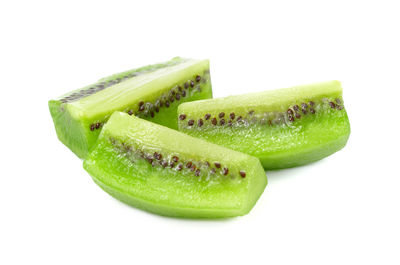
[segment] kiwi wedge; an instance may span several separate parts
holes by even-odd
[[[84,162],[84,168],[101,188],[117,199],[135,207],[166,216],[197,218],[215,218],[239,216],[246,214],[251,210],[262,193],[267,183],[266,175],[258,159],[254,157],[219,146],[187,135],[175,130],[120,112],[115,112],[103,128],[96,144]]]
[[[178,109],[179,130],[185,133],[259,158],[265,169],[278,169],[303,165],[323,158],[334,153],[344,147],[350,135],[350,126],[347,114],[343,104],[342,89],[340,82],[336,81],[325,82],[270,91],[205,100],[181,104]]]
[[[196,60],[176,57],[167,62],[147,66],[117,74],[101,79],[96,83],[68,93],[54,100],[49,100],[49,106],[58,138],[80,158],[85,158],[89,150],[94,144],[103,126],[114,111],[121,111],[177,130],[177,107],[179,103],[212,97],[212,92],[208,60]]]

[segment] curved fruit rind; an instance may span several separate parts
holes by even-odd
[[[137,115],[143,118],[168,127],[177,129],[176,111],[179,104],[183,102],[208,98],[212,97],[212,92],[208,60],[200,60],[186,59],[177,57],[165,63],[147,66],[117,74],[102,79],[95,84],[70,92],[55,100],[49,100],[49,107],[55,125],[58,138],[76,154],[81,158],[85,158],[89,150],[96,141],[102,127],[114,111],[123,111],[132,115]]]
[[[178,109],[178,122],[179,130],[192,136],[198,137],[206,140],[259,158],[265,169],[277,169],[298,166],[318,160],[339,150],[345,146],[350,133],[350,126],[346,112],[344,108],[342,96],[342,88],[339,81],[331,81],[320,83],[300,86],[270,91],[193,102],[181,104]]]
[[[101,132],[96,145],[84,162],[84,167],[100,187],[116,198],[133,206],[158,214],[170,216],[196,218],[213,218],[237,216],[247,214],[255,204],[267,184],[265,173],[258,159],[253,157],[218,146],[127,114],[116,112],[112,116]],[[195,166],[195,170],[187,167],[188,161]],[[230,170],[225,176],[225,168]],[[178,169],[182,163],[184,169]],[[174,160],[179,162],[170,165]],[[213,163],[219,164],[218,169]]]

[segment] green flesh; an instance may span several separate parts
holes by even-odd
[[[103,78],[97,83],[68,93],[58,99],[49,101],[49,107],[59,139],[75,153],[79,158],[85,158],[98,137],[102,127],[114,111],[123,111],[171,128],[177,129],[177,108],[180,103],[196,100],[211,98],[212,94],[208,60],[198,60],[175,58],[165,63],[151,65]],[[140,102],[144,102],[144,110],[140,110]],[[160,106],[156,109],[156,105],[160,102],[164,103]],[[186,82],[189,88],[183,87]],[[167,108],[166,99],[170,104]],[[173,103],[169,98],[173,96]],[[193,81],[192,86],[189,81]]]
[[[247,214],[252,208],[262,193],[267,183],[265,173],[258,159],[245,154],[233,151],[202,140],[121,112],[115,112],[103,129],[94,148],[84,162],[84,167],[100,187],[114,197],[128,204],[160,215],[195,218],[210,218],[231,217]],[[189,161],[197,166],[195,171],[186,167]],[[178,157],[179,161],[170,166],[174,156]],[[221,163],[221,168],[216,168],[215,162]],[[223,168],[227,168],[229,171],[225,176]],[[246,176],[242,178],[240,171],[245,172]],[[157,159],[155,152],[163,155]],[[180,163],[183,168],[178,171]],[[196,169],[200,170],[196,176]],[[210,163],[208,167],[206,161]]]
[[[346,111],[343,106],[341,84],[337,81],[326,82],[289,88],[237,96],[199,101],[180,105],[178,109],[178,114],[185,114],[186,118],[178,122],[179,130],[185,133],[259,158],[265,169],[278,169],[303,165],[323,158],[339,150],[344,147],[350,134],[350,126]],[[221,112],[225,112],[225,124],[220,125],[221,118],[217,115]],[[227,125],[232,112],[236,114],[231,126]],[[302,112],[301,103],[307,103],[306,114]],[[296,119],[294,105],[300,106],[297,113],[301,116]],[[310,101],[314,102],[314,115],[311,111]],[[205,121],[204,114],[212,114],[209,119]],[[212,120],[215,116],[218,125],[213,125]],[[189,126],[188,120],[193,120],[195,125]],[[238,116],[244,117],[241,122],[236,121]],[[203,126],[198,125],[199,118],[203,120]],[[287,112],[290,108],[293,114]],[[330,106],[332,101],[335,107]],[[339,99],[339,104],[334,100]]]

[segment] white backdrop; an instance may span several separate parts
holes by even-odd
[[[0,264],[400,264],[400,218],[399,129],[400,17],[396,1],[171,1],[24,1],[6,1],[0,3],[1,120],[0,229]],[[342,80],[344,97],[352,128],[349,142],[343,150],[321,161],[299,168],[267,172],[269,183],[263,195],[248,216],[221,221],[205,221],[164,218],[129,207],[112,198],[95,185],[82,167],[82,162],[57,140],[47,105],[48,100],[72,89],[81,87],[107,75],[146,64],[167,60],[175,56],[210,59],[214,97],[258,91],[334,79]]]

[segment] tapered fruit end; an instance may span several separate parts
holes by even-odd
[[[83,159],[87,156],[88,152],[89,138],[87,137],[88,131],[82,122],[73,117],[75,115],[71,115],[70,106],[61,102],[60,100],[50,100],[48,103],[49,109],[51,114],[58,139],[80,158]]]
[[[116,112],[111,117],[101,132],[96,145],[84,162],[84,167],[100,187],[114,197],[132,206],[162,215],[189,218],[221,218],[239,216],[247,214],[253,207],[262,193],[267,183],[266,175],[258,159],[205,141],[124,113]]]

